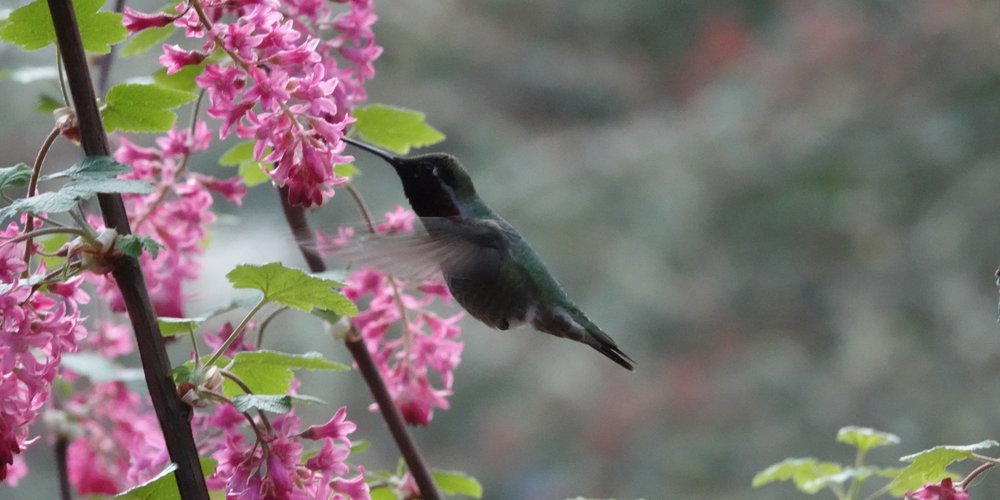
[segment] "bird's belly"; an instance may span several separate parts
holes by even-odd
[[[481,322],[493,328],[504,330],[518,327],[533,320],[535,308],[525,296],[525,294],[513,293],[496,280],[480,280],[451,277],[446,277],[446,283],[456,301],[471,315]]]

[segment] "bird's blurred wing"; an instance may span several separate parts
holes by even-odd
[[[422,227],[416,227],[412,233],[370,234],[353,237],[346,245],[336,249],[317,248],[328,255],[336,264],[351,267],[369,266],[405,280],[418,281],[434,278],[443,268],[451,274],[464,274],[476,264],[485,264],[488,268],[491,262],[499,262],[499,251],[506,251],[506,245],[500,231],[488,221],[440,218],[421,218]]]

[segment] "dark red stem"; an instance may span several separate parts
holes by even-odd
[[[192,410],[179,399],[171,374],[171,368],[140,267],[136,258],[122,256],[114,260],[112,274],[123,297],[136,338],[149,393],[162,430],[170,458],[177,466],[175,474],[181,496],[185,499],[209,499],[189,421]],[[71,0],[48,0],[50,10],[80,128],[82,147],[86,155],[109,155],[109,147],[101,119]],[[131,233],[124,205],[118,194],[99,194],[98,199],[105,224],[122,235]]]
[[[392,400],[391,396],[362,338],[352,328],[352,333],[345,339],[345,343],[370,391],[418,487],[423,500],[436,500],[441,499],[430,471],[407,429],[405,422],[398,408]],[[288,203],[288,188],[281,188],[278,192],[286,219],[310,270],[315,273],[326,271],[326,267],[321,257],[314,249],[314,236],[302,208]]]

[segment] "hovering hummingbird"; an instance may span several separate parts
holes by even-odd
[[[407,248],[399,248],[400,239],[386,243],[397,248],[386,250],[382,260],[391,265],[414,260],[405,253],[415,254],[426,263],[440,269],[446,284],[457,302],[471,315],[488,326],[501,330],[528,324],[540,331],[587,344],[625,368],[633,371],[635,362],[626,354],[574,304],[531,247],[513,227],[489,208],[477,194],[470,176],[455,157],[447,154],[433,153],[409,157],[401,157],[362,142],[344,137],[344,141],[382,158],[392,166],[402,181],[404,193],[428,234],[408,240]]]

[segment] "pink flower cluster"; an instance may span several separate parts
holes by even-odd
[[[300,431],[301,420],[292,413],[285,414],[272,421],[269,433],[261,433],[262,441],[246,441],[236,425],[244,422],[243,417],[229,406],[222,406],[209,420],[222,427],[225,445],[219,447],[212,455],[219,463],[209,482],[211,488],[224,488],[228,499],[242,499],[369,499],[369,489],[364,480],[364,468],[359,466],[357,476],[345,478],[351,471],[346,461],[350,453],[351,441],[346,437],[356,429],[356,424],[346,420],[346,407],[340,407],[326,424]],[[311,457],[303,461],[303,440],[316,441],[320,447]]]
[[[291,412],[265,424],[259,417],[253,420],[254,432],[248,432],[248,419],[227,402],[197,410],[191,423],[201,455],[214,457],[219,463],[214,472],[207,480],[210,489],[225,491],[227,498],[238,499],[368,499],[369,491],[364,479],[364,468],[359,466],[354,474],[346,462],[352,444],[348,436],[356,430],[356,425],[346,419],[346,407],[339,408],[326,423],[300,430],[301,421]],[[114,494],[155,476],[169,461],[162,434],[147,398],[132,391],[122,382],[107,382],[79,391],[65,406],[66,420],[81,432],[71,441],[67,455],[69,479],[80,495]],[[233,331],[228,322],[214,334],[206,335],[211,343]],[[311,452],[303,444],[314,442]],[[242,351],[249,346],[240,343]]]
[[[29,426],[38,416],[41,408],[49,398],[52,381],[57,374],[62,354],[75,351],[78,343],[87,333],[82,326],[78,304],[87,302],[90,298],[78,288],[80,280],[74,279],[49,287],[46,293],[33,290],[30,282],[19,279],[27,267],[24,259],[25,243],[0,245],[0,481],[5,480],[13,484],[27,471],[23,463],[14,459],[34,440],[29,438]],[[23,230],[18,224],[13,223],[0,233],[0,242],[19,236]],[[44,264],[32,272],[36,277],[45,275]]]
[[[186,300],[181,286],[185,281],[197,278],[208,226],[214,221],[212,191],[239,206],[246,189],[238,177],[224,180],[190,171],[187,166],[191,153],[209,149],[212,133],[203,122],[198,122],[192,135],[189,130],[172,130],[156,140],[157,147],[141,147],[122,137],[115,159],[131,166],[133,170],[122,177],[144,180],[153,184],[157,189],[149,195],[123,195],[133,232],[150,237],[163,245],[155,259],[146,251],[139,257],[154,308],[159,316],[184,317],[183,305]],[[98,289],[113,311],[124,311],[124,304],[112,277],[98,277]]]
[[[954,486],[951,478],[945,478],[939,483],[934,483],[926,484],[915,492],[906,494],[904,498],[915,500],[969,500],[969,494],[960,486]]]
[[[123,382],[106,382],[78,391],[65,406],[67,416],[80,432],[80,436],[72,440],[67,451],[68,479],[80,495],[114,494],[154,477],[169,461],[159,424],[148,403],[148,399],[130,390]]]
[[[446,286],[439,283],[425,283],[407,292],[402,281],[392,279],[376,270],[366,267],[348,278],[342,293],[356,303],[367,298],[367,307],[352,319],[354,326],[359,330],[393,397],[407,422],[413,425],[426,425],[431,419],[435,408],[447,409],[453,383],[453,370],[460,362],[463,344],[457,340],[461,332],[458,322],[463,313],[444,318],[427,309],[438,298],[450,303],[451,296]],[[398,206],[394,211],[387,213],[384,221],[376,229],[380,234],[412,230],[415,214]],[[402,326],[401,336],[392,338],[388,334],[390,327],[398,323]]]
[[[205,39],[199,49],[190,50],[166,44],[160,60],[170,74],[186,66],[201,63],[212,52],[222,48],[229,56],[225,63],[208,63],[195,82],[207,91],[210,101],[207,113],[223,122],[219,130],[220,139],[235,131],[237,136],[255,140],[254,154],[257,160],[275,164],[270,174],[278,185],[288,187],[290,203],[307,206],[318,205],[333,194],[333,187],[347,180],[335,175],[333,166],[353,159],[341,154],[344,146],[340,139],[352,119],[347,112],[367,97],[362,84],[374,75],[373,62],[383,50],[375,44],[371,27],[377,18],[371,0],[352,0],[348,11],[335,16],[325,2],[314,0],[235,2],[216,0],[203,0],[178,3],[175,25],[185,28],[186,37]],[[135,32],[164,22],[163,17],[143,14],[130,10],[125,13],[125,25]],[[328,39],[320,38],[319,33],[333,29],[338,34]],[[235,18],[231,23],[222,22],[228,13]]]

